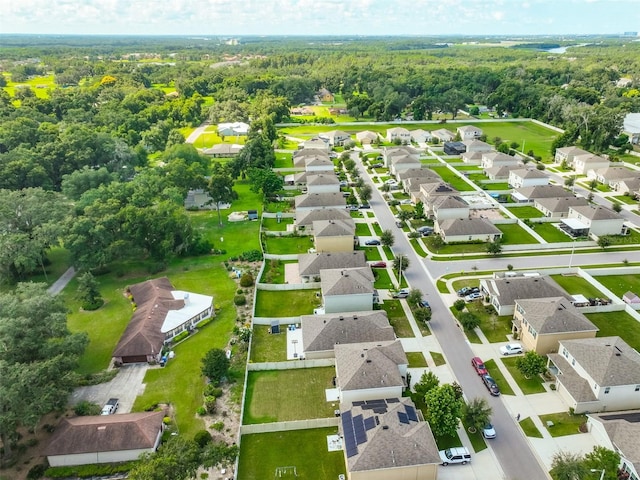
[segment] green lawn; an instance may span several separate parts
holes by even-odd
[[[346,474],[343,451],[328,452],[326,436],[339,433],[337,428],[324,428],[246,435],[242,436],[238,470],[238,478],[244,480],[269,480],[275,478],[276,467],[296,466],[297,480],[336,480],[340,474]]]
[[[484,183],[480,185],[483,190],[496,191],[506,191],[510,190],[509,184],[506,182],[499,182],[497,183]]]
[[[531,206],[522,206],[520,207],[507,207],[507,211],[508,210],[520,219],[535,218],[540,218],[544,216],[541,211]]]
[[[307,253],[309,249],[314,247],[312,236],[286,236],[282,237],[266,236],[264,238],[266,245],[266,253],[275,254],[294,254]]]
[[[374,247],[361,247],[361,248],[365,253],[365,257],[367,261],[378,261],[382,260],[382,256],[378,247],[372,246]]]
[[[507,340],[507,335],[511,334],[512,316],[498,316],[491,305],[483,305],[481,301],[467,303],[467,310],[477,316],[480,320],[480,328],[484,334],[491,343],[503,342]]]
[[[374,285],[375,289],[392,289],[396,287],[394,285],[387,269],[374,269],[374,275],[376,279]]]
[[[451,244],[447,244],[439,248],[434,248],[433,239],[437,237],[433,235],[422,238],[430,252],[441,255],[447,255],[465,253],[481,253],[486,254],[486,243],[481,242],[479,243],[469,243]]]
[[[640,232],[631,228],[628,235],[613,235],[607,237],[611,240],[611,245],[636,245],[640,244]]]
[[[480,126],[490,141],[495,137],[499,137],[506,143],[516,142],[520,144],[522,150],[526,152],[533,150],[536,155],[542,156],[543,160],[548,160],[552,158],[551,149],[552,143],[559,133],[547,128],[531,122],[507,122],[483,123]]]
[[[550,275],[557,283],[571,295],[581,294],[588,298],[601,298],[605,295],[585,279],[577,275],[568,275],[556,274],[558,275]]]
[[[520,426],[527,437],[539,438],[543,438],[543,436],[536,426],[531,418],[527,417],[519,422]]]
[[[626,275],[606,275],[594,277],[603,285],[619,297],[622,297],[627,291],[631,291],[639,295],[640,295],[640,275],[634,274],[630,274]]]
[[[568,235],[557,227],[558,224],[552,223],[533,223],[531,227],[533,230],[545,240],[550,243],[567,242],[573,240]]]
[[[293,168],[293,161],[291,153],[277,152],[276,151],[275,156],[276,156],[274,168]]]
[[[382,229],[378,223],[374,223],[372,224],[375,234],[379,236],[382,235]],[[370,213],[372,212],[367,212]]]
[[[263,290],[256,290],[256,311],[255,315],[259,317],[288,317],[309,314],[313,314],[313,309],[317,307],[322,302],[316,295],[320,290],[269,291]]]
[[[246,251],[260,249],[259,234],[260,224],[256,221],[228,222],[224,215],[222,227],[218,224],[217,212],[201,211],[199,212],[188,212],[194,229],[202,233],[216,248],[225,250],[224,259],[231,257],[237,256]]]
[[[298,263],[295,261],[287,261],[272,259],[274,260],[266,260],[266,264],[262,276],[259,281],[263,283],[280,284],[285,284],[285,264],[292,263]]]
[[[444,357],[441,353],[431,351],[429,352],[433,359],[436,366],[438,366],[446,364]]]
[[[487,445],[481,430],[477,430],[473,432],[473,433],[469,431],[468,425],[463,421],[461,422],[465,429],[472,446],[474,452],[479,452],[487,448]]]
[[[504,233],[502,239],[503,243],[511,245],[520,244],[534,244],[539,242],[524,229],[520,225],[516,224],[499,224],[495,226]]]
[[[541,377],[537,376],[527,379],[516,366],[518,359],[517,357],[512,357],[510,358],[502,358],[501,360],[525,395],[528,394],[543,393],[546,391],[543,386],[543,382]]]
[[[443,166],[441,167],[437,166],[435,167],[430,167],[430,169],[437,173],[443,180],[459,191],[472,191],[475,189],[470,185],[458,175],[447,167]]]
[[[277,231],[287,231],[287,225],[292,225],[295,219],[291,218],[281,218],[279,223],[277,218],[262,218],[262,226],[264,230]]]
[[[358,236],[371,236],[372,234],[371,229],[370,229],[368,224],[366,223],[357,223],[355,224],[356,228],[355,233]]]
[[[632,205],[636,205],[638,204],[638,200],[636,200],[632,197],[627,195],[617,195],[619,196],[607,197],[610,199],[612,198],[622,203],[624,203]]]
[[[413,238],[409,240],[414,249],[417,254],[418,255],[422,257],[426,257],[427,255],[418,239]]]
[[[253,330],[251,348],[250,361],[258,363],[263,362],[275,362],[286,361],[286,332],[278,334],[270,334],[270,326],[264,325],[254,325]]]
[[[394,330],[395,333],[398,338],[410,338],[414,337],[413,331],[401,305],[399,300],[386,300],[382,305],[382,309],[386,311],[388,316],[389,321]]]
[[[335,374],[335,367],[323,367],[319,368],[311,368],[284,370],[254,371],[248,372],[246,390],[246,398],[243,419],[243,424],[256,424],[283,421],[333,417],[335,408],[331,403],[326,402],[325,389],[334,387],[332,381]]]
[[[640,323],[623,310],[619,312],[599,313],[589,313],[584,315],[599,328],[598,337],[617,336],[622,337],[633,349],[640,350]]]
[[[386,257],[386,260],[392,260],[395,258],[392,251],[390,247],[386,246],[383,246],[382,248]]]
[[[427,367],[427,362],[424,356],[421,352],[405,352],[408,360],[408,368],[420,368]]]
[[[515,395],[512,389],[499,369],[494,359],[485,361],[485,366],[489,372],[490,376],[495,380],[499,388],[501,393],[507,395]],[[478,381],[482,381],[480,378]]]
[[[546,427],[552,437],[556,437],[576,434],[580,433],[578,428],[587,421],[586,415],[572,415],[566,412],[558,413],[544,415],[540,415],[540,419]],[[553,422],[553,426],[547,426],[547,421]]]

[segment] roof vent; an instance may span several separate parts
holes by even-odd
[[[382,428],[384,430],[388,430],[389,428],[389,426],[387,425],[383,425]]]
[[[339,316],[339,320],[342,321],[344,320],[344,317],[343,316]]]
[[[372,362],[369,358],[368,360],[367,358],[366,363],[372,363]]]

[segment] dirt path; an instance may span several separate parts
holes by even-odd
[[[56,295],[60,293],[73,278],[76,273],[74,267],[69,267],[58,280],[57,280],[49,287],[47,291],[52,295]]]

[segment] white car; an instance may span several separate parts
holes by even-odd
[[[511,343],[500,347],[500,353],[505,356],[509,355],[518,354],[522,354],[523,352],[523,346],[518,343]]]
[[[477,293],[472,293],[466,296],[465,297],[465,301],[470,302],[477,300],[478,299],[480,299],[484,296],[480,293],[479,293],[475,292]]]
[[[488,424],[484,426],[482,430],[482,434],[485,439],[492,439],[496,437],[496,432],[494,426],[490,423],[488,423]]]

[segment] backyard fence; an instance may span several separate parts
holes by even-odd
[[[272,291],[282,291],[301,290],[318,289],[322,286],[320,282],[307,282],[309,283],[291,284],[277,284],[257,283],[255,287],[259,290]]]
[[[324,358],[322,359],[313,359],[295,360],[279,362],[272,362],[248,363],[248,371],[286,370],[307,368],[326,367],[331,367],[335,366],[335,358]]]
[[[334,417],[330,418],[326,418],[290,421],[276,422],[241,426],[241,434],[250,434],[297,430],[333,427],[337,427],[339,424],[339,417]]]

